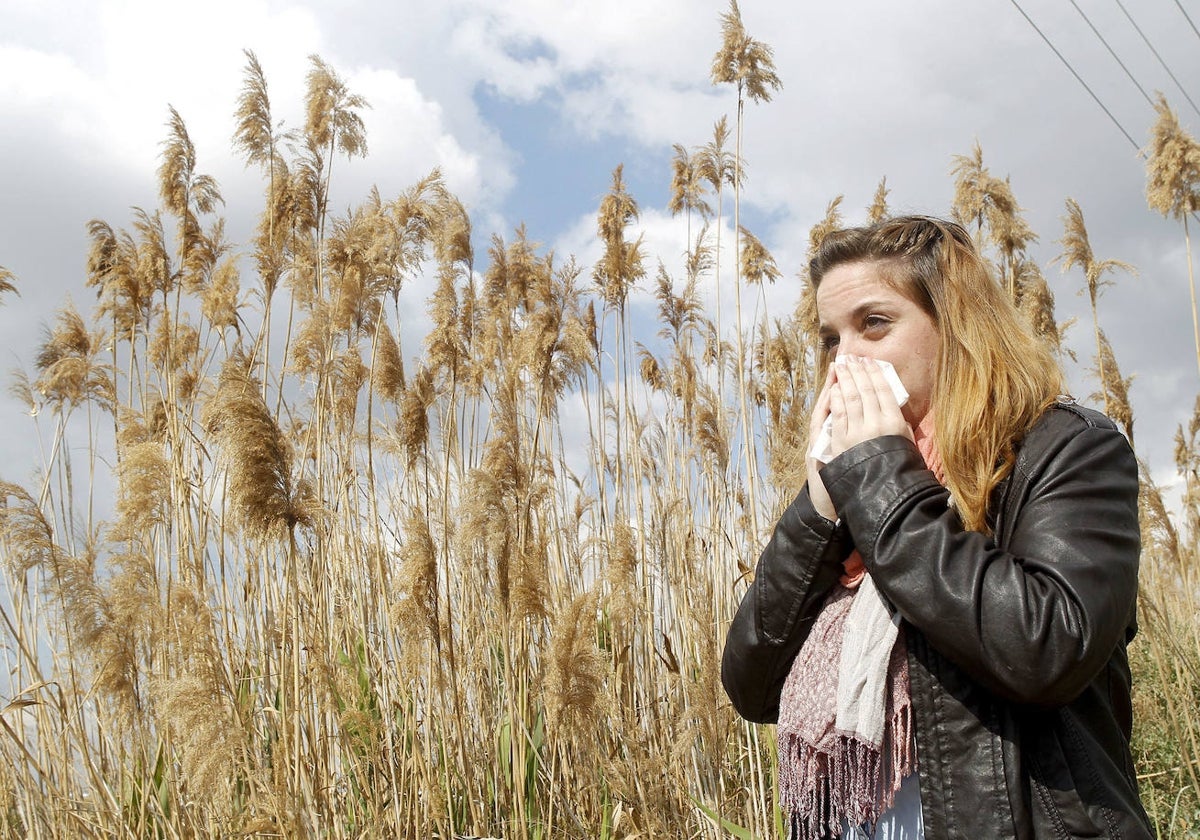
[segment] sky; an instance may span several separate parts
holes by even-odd
[[[95,217],[127,228],[133,207],[157,206],[155,175],[170,105],[182,115],[198,153],[198,169],[219,180],[230,240],[246,244],[261,204],[262,176],[235,156],[230,140],[247,48],[254,51],[265,71],[276,116],[299,128],[308,55],[318,54],[366,99],[367,158],[334,162],[333,210],[346,210],[376,186],[387,200],[437,166],[471,214],[479,253],[494,233],[508,238],[524,222],[531,238],[588,266],[599,255],[594,213],[619,163],[642,212],[638,227],[650,251],[677,273],[686,240],[685,221],[666,212],[672,145],[702,146],[722,114],[734,119],[735,91],[708,81],[727,0],[609,0],[603,4],[570,0],[311,0],[210,0],[204,4],[149,0],[0,0],[0,264],[14,273],[20,296],[0,299],[0,371],[31,367],[44,328],[68,299],[87,314],[95,296],[85,285],[86,223]],[[1161,90],[1191,133],[1200,131],[1200,115],[1169,74],[1200,102],[1200,0],[932,0],[846,0],[840,4],[742,0],[741,15],[748,34],[772,46],[782,90],[745,110],[743,221],[772,252],[783,276],[767,293],[766,307],[783,318],[797,298],[809,229],[840,194],[847,223],[861,222],[880,178],[887,177],[892,210],[947,215],[953,193],[951,166],[979,142],[991,174],[1007,178],[1039,240],[1033,250],[1057,298],[1058,318],[1079,318],[1066,337],[1084,365],[1071,371],[1072,392],[1085,399],[1097,386],[1086,374],[1092,338],[1082,276],[1056,264],[1067,197],[1081,205],[1097,258],[1125,260],[1137,273],[1118,272],[1100,301],[1100,319],[1131,387],[1139,452],[1161,483],[1174,481],[1173,437],[1200,392],[1182,227],[1146,207],[1143,147],[1155,116],[1145,95]],[[40,463],[31,418],[6,392],[0,399],[0,479],[26,482]],[[1110,117],[1023,15],[1021,8],[1106,107]],[[633,298],[634,313],[654,313],[648,287]],[[416,354],[422,318],[418,313],[405,352]]]

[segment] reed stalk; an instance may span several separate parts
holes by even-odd
[[[603,257],[592,267],[544,251],[521,227],[509,242],[497,237],[477,270],[469,216],[436,171],[390,200],[374,190],[340,216],[327,212],[333,154],[362,155],[361,100],[320,60],[312,61],[303,131],[272,125],[264,73],[249,53],[234,145],[263,172],[264,208],[247,247],[252,264],[243,295],[236,247],[224,242],[217,185],[199,174],[183,120],[172,114],[160,169],[161,207],[135,211],[127,231],[93,220],[86,280],[99,294],[92,319],[66,309],[47,331],[33,371],[16,382],[47,451],[33,490],[0,483],[0,648],[13,685],[0,706],[0,836],[213,837],[242,836],[586,838],[768,836],[780,833],[773,731],[736,720],[716,673],[725,627],[752,571],[761,523],[773,521],[804,481],[805,432],[815,390],[815,311],[810,288],[789,312],[746,328],[740,306],[732,343],[698,291],[719,274],[703,186],[715,192],[718,229],[724,184],[734,188],[738,286],[767,284],[781,273],[764,245],[741,222],[742,117],[732,153],[723,121],[708,146],[677,157],[678,208],[690,215],[682,276],[645,252],[636,202],[619,167],[596,215]],[[1162,837],[1185,837],[1196,802],[1200,637],[1194,619],[1200,514],[1200,414],[1177,437],[1177,466],[1188,482],[1178,524],[1150,480],[1143,480],[1143,631],[1131,648],[1136,680],[1138,770]],[[985,210],[969,218],[1035,322],[1058,335],[1051,294],[1039,289],[1011,186],[987,175]],[[1110,412],[1132,434],[1129,385],[1101,328],[1092,297],[1098,365]],[[1097,292],[1102,285],[1079,214],[1078,265]],[[423,304],[432,327],[416,353],[403,347]],[[810,232],[812,243],[841,224],[839,198]],[[270,311],[296,315],[273,352]],[[654,314],[632,292],[652,275]],[[435,282],[428,300],[415,300],[419,276]],[[869,213],[887,212],[882,182]],[[87,482],[70,460],[87,451]]]

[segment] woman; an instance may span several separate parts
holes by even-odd
[[[1153,832],[1139,800],[1130,750],[1131,708],[1126,643],[1133,637],[1139,550],[1137,464],[1125,439],[1108,419],[1061,396],[1062,376],[1050,353],[1033,337],[959,225],[926,217],[904,217],[830,234],[811,263],[826,374],[811,420],[810,441],[830,422],[832,442],[824,463],[809,455],[807,484],[781,517],[730,629],[722,663],[722,681],[738,712],[754,722],[779,722],[780,788],[794,838],[851,837],[930,838],[1152,837]],[[885,374],[890,364],[908,393],[902,407]]]

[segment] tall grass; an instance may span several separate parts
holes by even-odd
[[[802,481],[805,421],[813,392],[813,297],[746,334],[747,362],[736,369],[748,406],[725,399],[725,332],[707,316],[698,290],[716,271],[703,167],[716,161],[717,208],[728,165],[720,128],[711,149],[676,151],[682,208],[702,215],[680,276],[650,262],[635,228],[639,210],[618,169],[597,213],[604,257],[591,268],[546,252],[521,228],[476,260],[469,216],[436,171],[394,199],[373,192],[340,217],[327,211],[336,156],[365,154],[361,101],[323,61],[312,59],[303,128],[281,132],[273,121],[263,71],[250,53],[233,145],[265,173],[259,229],[243,252],[225,242],[217,183],[199,171],[183,118],[172,110],[159,173],[162,207],[135,213],[128,229],[92,221],[87,280],[100,297],[91,319],[64,308],[15,388],[30,405],[49,454],[38,486],[0,483],[4,658],[11,686],[0,709],[0,837],[619,837],[774,836],[777,832],[773,730],[740,722],[725,699],[716,672],[723,635],[768,526]],[[1200,415],[1180,438],[1177,457],[1189,485],[1178,525],[1149,481],[1144,494],[1143,636],[1136,644],[1139,770],[1163,836],[1185,837],[1196,820],[1200,692],[1195,545],[1200,537]],[[1058,347],[1052,295],[1023,248],[1030,236],[1011,201],[975,227],[1041,334]],[[741,283],[770,279],[775,262],[749,232],[741,235]],[[399,349],[406,313],[424,305],[432,324],[415,359]],[[635,322],[626,304],[636,283],[653,288],[657,323]],[[840,222],[840,198],[813,230],[813,242]],[[758,433],[757,453],[738,432],[744,410]],[[427,300],[412,299],[418,276],[434,288]],[[747,464],[766,466],[754,493]],[[987,178],[979,150],[968,172]],[[882,182],[870,213],[886,212]]]

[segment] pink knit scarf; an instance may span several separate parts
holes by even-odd
[[[855,550],[843,563],[845,573],[827,598],[790,671],[782,691],[778,727],[779,775],[781,805],[791,818],[793,839],[810,840],[839,835],[844,824],[876,823],[881,813],[891,807],[902,780],[916,770],[906,644],[902,627],[896,632],[887,663],[886,684],[875,698],[850,698],[854,704],[884,704],[886,708],[868,711],[882,717],[882,738],[876,739],[857,729],[847,732],[837,726],[839,703],[839,671],[849,614],[866,575],[861,555]],[[944,469],[932,436],[932,414],[914,431],[915,440],[928,468],[944,484]],[[879,598],[872,585],[865,588],[864,597]],[[871,632],[856,626],[851,633]],[[883,634],[885,645],[892,636]]]

